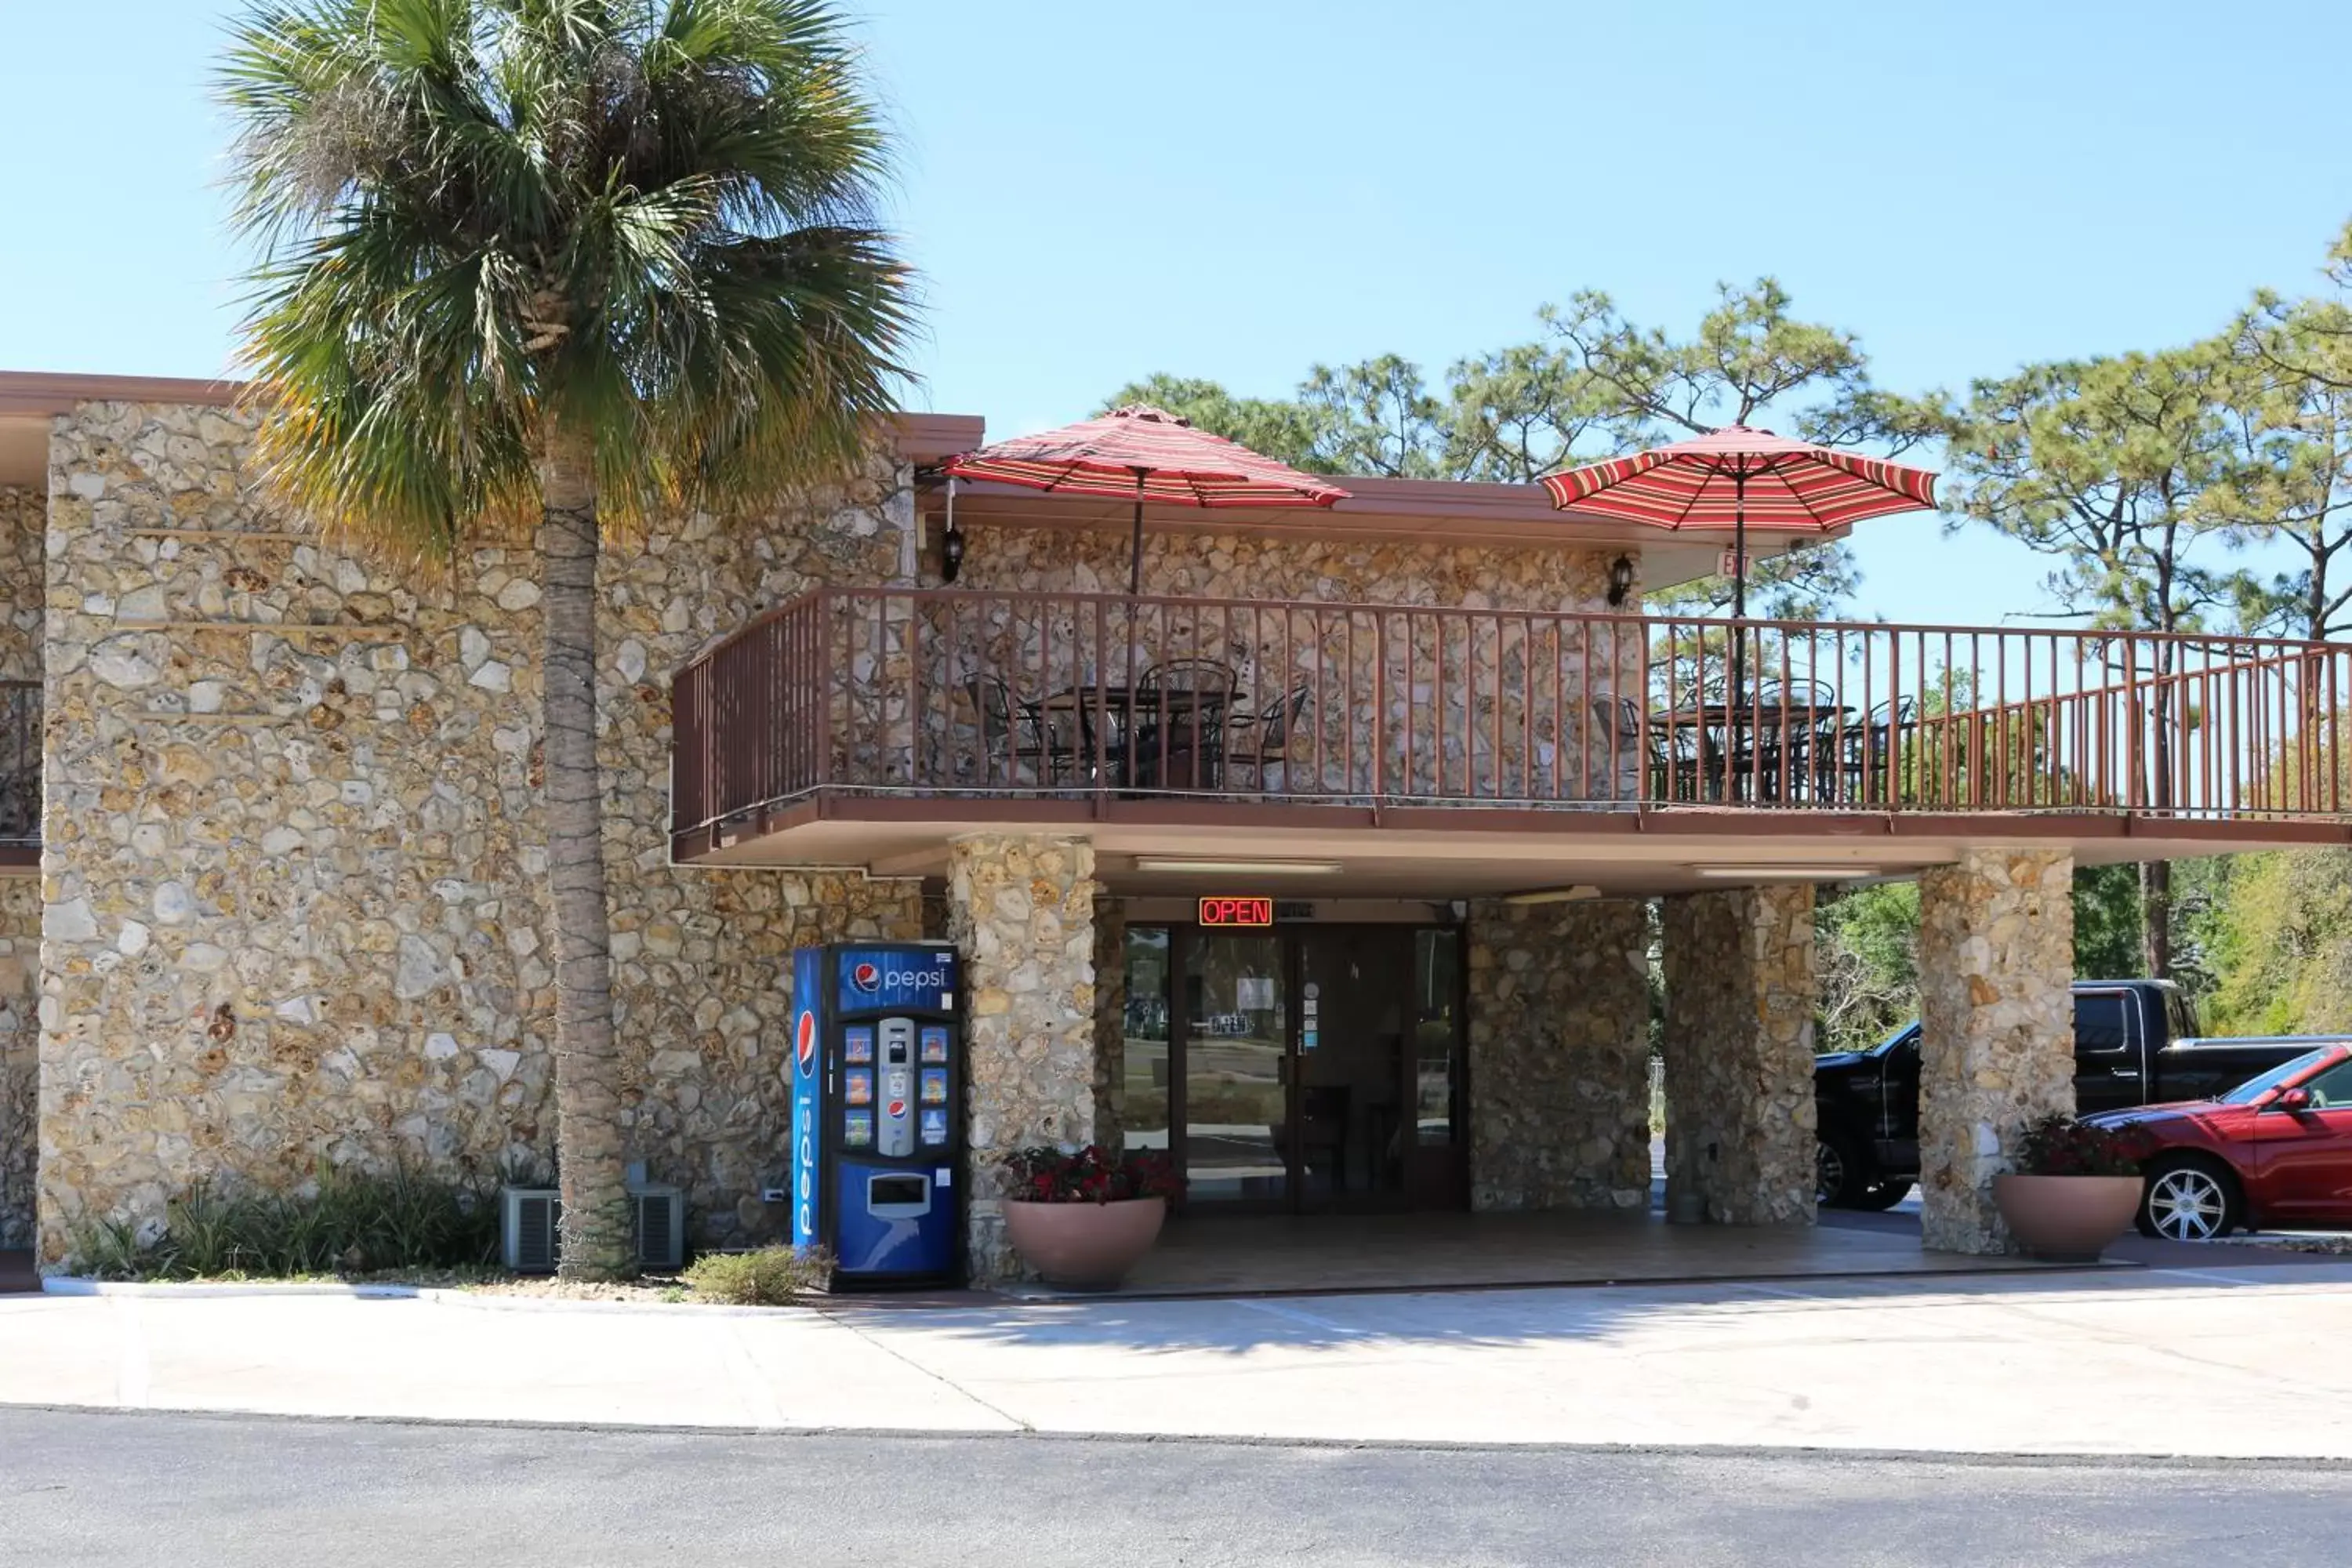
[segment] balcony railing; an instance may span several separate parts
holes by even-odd
[[[2352,699],[2352,646],[2200,635],[1769,622],[1473,608],[833,587],[769,612],[679,672],[675,680],[674,819],[678,832],[711,827],[823,793],[951,797],[1111,797],[1612,810],[2074,812],[2229,819],[2335,816],[2343,810],[2345,704]]]
[[[0,680],[0,851],[37,850],[41,840],[43,686],[38,681]]]

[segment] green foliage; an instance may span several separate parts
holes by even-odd
[[[2216,1033],[2329,1033],[2352,1031],[2352,849],[2315,849],[2232,857],[2210,921],[2214,987],[2202,1003],[2207,1030]]]
[[[2084,978],[2126,978],[2139,975],[2142,965],[2142,909],[2137,867],[2126,864],[2092,867],[2078,866],[2074,872],[2074,958],[2076,976]]]
[[[768,501],[782,486],[844,472],[859,458],[865,421],[893,407],[909,310],[908,275],[873,215],[888,172],[887,138],[842,22],[814,0],[257,0],[233,29],[218,87],[238,126],[231,173],[240,224],[260,249],[245,329],[247,356],[273,414],[259,437],[267,473],[286,499],[317,518],[402,551],[446,557],[467,528],[535,515],[538,462],[551,427],[586,433],[606,510],[625,515],[690,501],[720,507]]]
[[[1434,389],[1419,365],[1392,354],[1343,366],[1316,365],[1290,400],[1238,398],[1216,382],[1157,374],[1121,389],[1105,406],[1151,401],[1208,429],[1312,472],[1522,483],[1607,455],[1773,416],[1809,438],[1896,454],[1926,437],[1935,428],[1926,407],[1872,388],[1861,346],[1851,334],[1793,318],[1787,291],[1769,278],[1742,289],[1727,285],[1687,339],[1629,322],[1607,295],[1588,290],[1538,312],[1540,338],[1457,360]],[[1770,618],[1814,618],[1851,597],[1859,581],[1846,546],[1831,542],[1759,563],[1749,582],[1750,614]],[[1711,578],[1654,596],[1660,606],[1690,614],[1723,613],[1732,604],[1729,580]]]
[[[726,1305],[787,1305],[822,1291],[830,1262],[821,1251],[803,1251],[786,1247],[771,1247],[747,1252],[704,1254],[688,1266],[682,1277],[697,1297]]]
[[[1817,962],[1821,990],[1821,1035],[1816,1047],[1822,1050],[1859,1050],[1877,1042],[1918,1014],[1916,946],[1920,900],[1916,882],[1874,884],[1836,893],[1825,891],[1815,911]]]
[[[310,1183],[293,1192],[226,1194],[204,1182],[168,1201],[162,1235],[145,1246],[124,1221],[98,1221],[75,1234],[70,1247],[72,1266],[99,1278],[166,1279],[368,1274],[386,1270],[479,1268],[496,1262],[499,1246],[499,1219],[494,1190],[431,1178],[403,1165],[382,1174],[351,1173],[322,1164]]]

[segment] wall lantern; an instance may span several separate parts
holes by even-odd
[[[1635,572],[1633,564],[1628,556],[1621,554],[1612,564],[1609,570],[1607,602],[1612,607],[1621,606],[1629,595],[1633,584]]]
[[[959,575],[965,554],[966,542],[956,523],[953,509],[956,481],[951,474],[948,479],[945,528],[941,548],[941,579],[943,584],[953,584]]]

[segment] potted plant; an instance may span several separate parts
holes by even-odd
[[[1097,1144],[1070,1152],[1043,1146],[1016,1151],[1004,1164],[1007,1186],[1003,1206],[1008,1238],[1022,1260],[1050,1283],[1074,1289],[1108,1289],[1116,1287],[1155,1241],[1164,1219],[1168,1200],[1180,1191],[1172,1163],[1163,1152],[1135,1152],[1118,1159]]]
[[[2053,1261],[2095,1261],[2107,1245],[2132,1224],[2142,1192],[2141,1163],[2149,1152],[2149,1141],[2140,1131],[2086,1124],[2065,1115],[2053,1115],[2030,1125],[2022,1138],[2016,1172],[1994,1176],[1994,1202],[2021,1248],[2031,1256]]]

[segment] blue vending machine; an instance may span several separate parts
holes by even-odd
[[[961,1215],[963,1092],[957,952],[946,943],[833,943],[797,950],[793,957],[793,1236],[796,1247],[822,1247],[835,1258],[834,1285],[847,1288],[961,1284],[964,1277]]]

